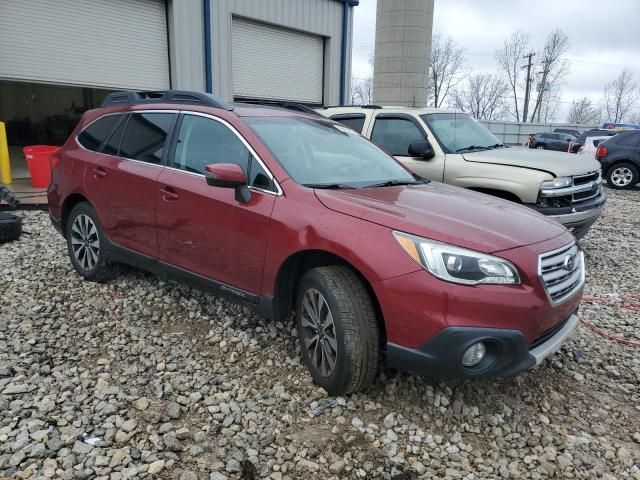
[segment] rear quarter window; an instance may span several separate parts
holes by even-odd
[[[120,120],[122,115],[109,115],[100,118],[89,125],[78,135],[78,141],[85,149],[92,151],[99,151],[101,146],[107,139]]]

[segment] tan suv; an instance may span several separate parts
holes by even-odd
[[[598,218],[605,202],[599,163],[594,159],[557,152],[511,147],[503,144],[481,124],[468,114],[453,110],[401,107],[322,107],[318,112],[355,130],[401,161],[418,175],[430,179],[478,191],[523,204],[555,219],[569,229],[579,240]]]

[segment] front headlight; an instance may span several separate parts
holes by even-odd
[[[551,189],[562,188],[572,186],[573,182],[572,177],[558,177],[553,180],[542,182],[541,189]]]
[[[400,246],[417,262],[433,275],[445,281],[469,285],[486,284],[519,284],[520,280],[517,269],[511,262],[494,256],[426,239],[405,233],[394,231],[393,233]]]

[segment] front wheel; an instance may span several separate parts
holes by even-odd
[[[545,150],[546,148],[547,147],[543,144],[539,144],[535,147],[536,149]]]
[[[83,202],[76,205],[71,211],[66,221],[66,238],[70,260],[76,271],[87,280],[98,282],[106,281],[114,277],[116,273],[116,266],[108,261],[105,249],[105,238],[95,211],[88,203]]]
[[[610,186],[615,189],[625,189],[630,188],[637,183],[639,179],[638,174],[638,170],[632,163],[620,163],[612,166],[607,172],[607,181]]]
[[[296,320],[299,340],[303,359],[317,385],[321,386],[331,395],[339,395],[356,392],[370,385],[377,375],[380,361],[380,333],[374,308],[370,296],[362,282],[353,271],[343,266],[326,266],[312,269],[305,273],[299,285],[296,304]]]

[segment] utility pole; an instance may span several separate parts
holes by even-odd
[[[529,60],[526,66],[521,67],[522,69],[527,68],[525,91],[525,96],[524,101],[522,121],[525,122],[527,121],[528,109],[530,96],[530,92],[532,80],[531,74],[532,64],[532,59],[535,54],[536,53],[532,52],[522,57]]]

